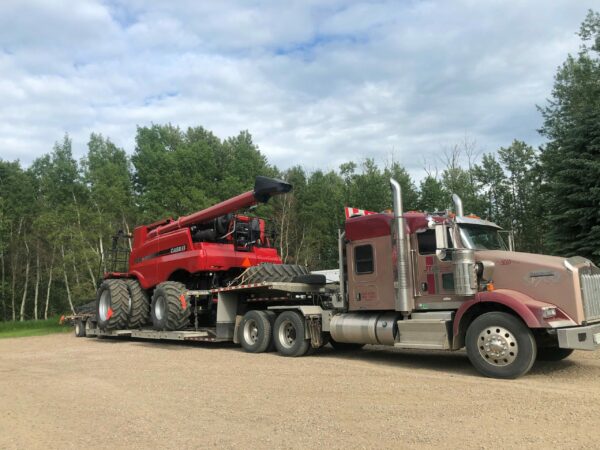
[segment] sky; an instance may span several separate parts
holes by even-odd
[[[569,53],[577,53],[580,39],[575,35],[588,10],[598,2],[565,0],[501,1],[497,0],[411,1],[239,1],[183,0],[179,1],[3,0],[0,4],[0,158],[29,164],[69,133],[76,159],[84,156],[90,133],[101,133],[131,154],[135,149],[136,126],[170,123],[181,127],[202,126],[224,139],[247,129],[270,162],[283,169],[299,164],[310,170],[336,168],[343,162],[374,158],[379,165],[399,161],[418,180],[426,169],[443,167],[444,153],[467,140],[479,153],[492,152],[518,138],[536,147],[544,142],[538,131],[542,119],[535,105],[544,105],[551,93],[554,74]]]

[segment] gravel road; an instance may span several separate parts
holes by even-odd
[[[471,367],[464,353],[437,353],[373,347],[347,354],[338,354],[328,347],[314,356],[292,359],[270,354],[248,355],[232,344],[176,344],[114,339],[78,339],[69,334],[50,336],[0,340],[0,448],[165,448],[232,447],[243,448],[357,448],[406,447],[485,448],[546,447],[591,448],[600,446],[600,353],[576,352],[568,360],[557,363],[538,363],[528,375],[513,382],[481,378]]]

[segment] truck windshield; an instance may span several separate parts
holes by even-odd
[[[460,233],[464,246],[467,248],[475,250],[509,250],[502,239],[496,228],[486,226],[476,225],[460,224]]]

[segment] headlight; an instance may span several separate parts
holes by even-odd
[[[548,319],[552,318],[556,316],[557,312],[555,307],[543,307],[542,309],[541,307],[542,313],[542,318],[547,319]]]

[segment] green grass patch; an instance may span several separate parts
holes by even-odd
[[[48,334],[69,332],[72,331],[72,327],[68,325],[59,325],[60,316],[56,316],[48,319],[49,320],[32,320],[20,322],[0,322],[0,339],[7,338],[47,335]]]

